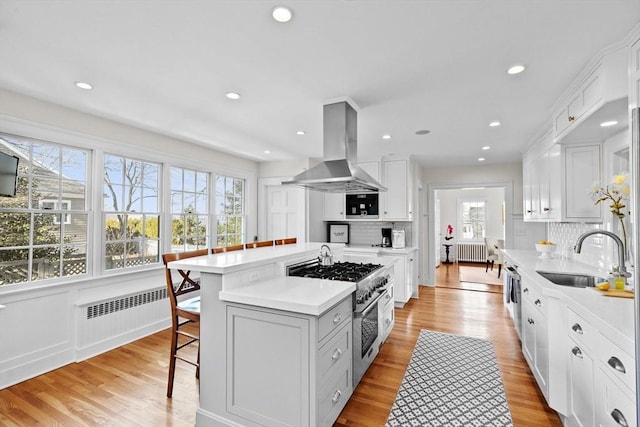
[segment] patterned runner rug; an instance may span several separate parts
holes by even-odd
[[[512,421],[492,343],[486,340],[422,330],[415,347],[410,361],[386,424],[387,427],[426,426],[432,427],[439,426],[514,426]]]

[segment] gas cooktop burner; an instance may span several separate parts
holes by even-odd
[[[357,282],[374,271],[382,267],[380,264],[366,263],[338,262],[330,266],[323,266],[315,264],[309,265],[304,265],[291,270],[289,274],[293,276],[316,278],[342,281]]]

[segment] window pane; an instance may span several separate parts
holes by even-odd
[[[87,154],[81,151],[68,148],[63,148],[62,153],[62,174],[64,178],[84,182],[87,180],[86,176]]]
[[[127,230],[126,239],[133,239],[142,237],[143,233],[143,216],[141,215],[129,214],[131,215],[127,215]]]
[[[158,165],[150,163],[144,163],[143,178],[142,182],[144,187],[150,188],[154,188],[154,189],[159,187],[158,174],[159,169]]]
[[[64,224],[66,224],[63,230],[64,240],[63,238],[63,243],[87,243],[87,237],[86,232],[88,225],[88,214],[80,213],[74,213],[72,214],[67,214],[70,220]]]
[[[33,242],[35,245],[50,244],[61,244],[60,214],[34,214],[34,225],[33,223],[34,233]]]
[[[195,201],[195,194],[193,193],[186,193],[185,191],[184,196],[184,209],[183,213],[192,213],[196,212]]]
[[[86,210],[86,186],[84,182],[80,181],[66,180],[62,180],[62,193],[65,199],[71,199],[71,206],[67,209],[82,210]]]
[[[112,184],[124,184],[124,160],[119,157],[114,156],[105,154],[104,161],[105,182]]]
[[[107,241],[114,240],[122,240],[125,238],[124,215],[120,214],[106,214],[105,217],[105,238]]]
[[[118,211],[122,210],[122,206],[124,186],[120,185],[105,184],[103,192],[104,200],[104,211]]]
[[[142,195],[142,191],[141,187],[125,186],[125,197],[126,203],[124,207],[124,211],[129,212],[142,212],[142,205],[141,201]]]
[[[63,246],[63,276],[69,276],[82,275],[87,273],[87,247],[79,245],[80,246]]]
[[[171,167],[170,170],[170,188],[173,192],[173,190],[179,191],[182,190],[182,169],[173,167]]]
[[[143,212],[159,212],[158,205],[157,189],[145,188],[143,190],[143,207],[142,205]]]
[[[196,192],[207,194],[208,183],[208,179],[209,175],[208,173],[201,172],[197,172],[196,179]]]
[[[33,252],[32,275],[32,280],[40,280],[60,277],[60,246],[52,246],[50,247],[46,247],[34,248]]]
[[[204,194],[196,194],[195,197],[195,212],[198,213],[206,213],[208,210],[208,197]]]
[[[29,262],[29,253],[28,249],[14,249],[10,250],[0,250],[0,285],[19,283],[26,282],[29,280],[28,274]]]
[[[172,191],[170,197],[171,197],[170,202],[171,200],[171,213],[181,213],[183,212],[182,203],[182,192],[174,191]]]
[[[184,172],[184,183],[183,190],[186,191],[195,192],[196,188],[196,184],[195,179],[196,179],[196,175],[195,171],[185,169]]]
[[[30,232],[31,214],[27,213],[0,212],[0,228],[2,231],[0,234],[0,247],[4,247],[25,246],[29,245],[30,239]]]
[[[34,177],[32,184],[32,207],[38,207],[40,199],[52,199],[57,200],[59,196],[60,192],[60,181],[57,179],[50,179],[38,177]]]
[[[158,239],[160,234],[160,230],[159,226],[160,218],[159,216],[145,216],[144,229],[144,237],[147,238]]]
[[[51,176],[60,176],[61,168],[61,151],[60,147],[47,144],[37,143],[33,143],[33,168],[32,172],[34,175]]]
[[[18,176],[17,184],[16,189],[16,196],[11,198],[12,197],[0,197],[0,209],[5,208],[27,208],[29,199],[28,186],[28,178],[23,176]]]

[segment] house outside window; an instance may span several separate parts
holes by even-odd
[[[40,208],[45,210],[56,211],[67,211],[70,209],[71,203],[69,200],[64,200],[60,201],[56,200],[48,200],[44,199],[39,201]],[[62,212],[57,212],[52,214],[54,224],[59,224],[62,222],[65,224],[71,224],[71,218],[70,214]]]
[[[104,255],[104,270],[127,269],[159,263],[160,243],[159,180],[160,164],[108,154],[104,155],[103,204]]]
[[[481,241],[484,239],[486,231],[486,201],[482,200],[463,200],[459,202],[459,234],[458,239],[466,241]]]
[[[244,235],[245,231],[244,205],[244,180],[231,177],[218,175],[216,178],[216,198],[215,202],[216,218],[216,246],[227,246],[241,244],[245,241]]]
[[[0,133],[0,150],[8,154],[18,156],[19,162],[17,193],[13,198],[0,197],[0,285],[32,282],[50,279],[87,274],[88,268],[87,260],[89,212],[88,208],[87,189],[90,185],[87,170],[91,157],[90,151],[24,137]]]
[[[171,238],[171,252],[177,252],[194,250],[208,247],[210,218],[209,211],[209,173],[176,167],[170,167],[170,205],[172,233]]]

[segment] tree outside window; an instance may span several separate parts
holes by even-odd
[[[103,196],[103,217],[105,245],[105,270],[121,269],[159,263],[160,233],[159,222],[159,172],[160,168],[158,164],[113,155],[105,154],[104,161]]]
[[[481,241],[485,237],[486,225],[486,201],[463,201],[459,203],[460,211],[460,219],[461,225],[459,228],[461,236],[461,240]]]
[[[208,191],[209,173],[174,167],[170,167],[170,183],[172,238],[171,251],[176,252],[194,250],[207,247],[209,235],[209,202]]]
[[[244,243],[244,180],[226,176],[216,176],[216,246],[228,246]]]
[[[83,274],[87,274],[88,216],[86,191],[88,184],[87,177],[88,151],[14,135],[0,134],[0,151],[19,157],[18,185],[16,197],[0,199],[0,285],[23,283]]]

